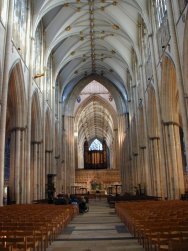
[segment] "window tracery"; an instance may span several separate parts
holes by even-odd
[[[97,139],[93,140],[93,141],[90,146],[89,149],[89,151],[98,150],[103,150],[103,147],[101,142]]]
[[[6,0],[1,0],[0,5],[0,15],[2,23],[5,25],[7,20],[7,12],[8,10],[7,5],[8,1]]]
[[[159,51],[159,55],[162,56],[163,53],[167,46],[170,39],[170,34],[168,20],[167,11],[167,7],[166,0],[156,0],[154,1],[155,13],[156,20],[157,34],[157,38]]]
[[[13,40],[16,47],[22,56],[24,58],[25,58],[26,48],[26,44],[27,28],[28,10],[28,1],[26,0],[21,1],[19,0],[14,0],[14,4],[13,23]]]
[[[42,50],[43,46],[42,39],[42,23],[40,23],[37,28],[35,35],[34,48],[34,54],[33,71],[34,75],[41,75],[43,73],[42,68]],[[41,78],[36,78],[36,82],[39,86],[41,89]]]
[[[167,9],[166,0],[155,0],[155,4],[156,14],[157,24],[159,28],[163,22],[163,20],[167,12]]]

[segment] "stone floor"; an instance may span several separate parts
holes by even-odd
[[[80,215],[76,217],[72,221],[57,238],[47,250],[48,251],[142,251],[144,250],[138,243],[130,234],[117,216],[114,208],[110,208],[105,199],[101,200],[91,200],[89,204],[89,212]]]

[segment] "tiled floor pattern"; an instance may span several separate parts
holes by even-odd
[[[64,230],[46,251],[142,251],[144,250],[138,243],[130,234],[115,213],[114,208],[110,208],[106,201],[107,200],[94,200],[90,201],[89,206],[89,212],[78,216],[73,219],[73,220]]]

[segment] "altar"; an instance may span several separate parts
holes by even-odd
[[[105,190],[90,190],[89,193],[91,194],[95,194],[106,195],[107,193],[107,191]]]

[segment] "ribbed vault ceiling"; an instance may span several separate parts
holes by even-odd
[[[46,53],[44,55],[45,65],[47,65],[49,56],[52,55],[53,63],[53,79],[58,81],[62,95],[63,105],[63,113],[73,114],[76,100],[82,90],[87,84],[87,78],[91,78],[105,84],[105,86],[113,96],[117,109],[118,113],[126,112],[127,92],[126,80],[128,70],[132,76],[132,67],[131,69],[133,50],[137,56],[138,63],[141,64],[138,46],[138,30],[140,15],[142,16],[149,31],[150,31],[147,20],[147,5],[149,1],[145,0],[46,0],[34,0],[34,21],[33,26],[35,31],[41,19],[44,27]],[[86,136],[90,140],[95,137],[101,139],[106,138],[109,146],[112,141],[114,126],[111,112],[105,107],[103,103],[91,98],[89,103],[84,106],[82,111],[78,113],[81,117],[78,120],[78,127],[80,131],[79,136],[83,141]]]
[[[76,83],[82,78],[91,74],[95,74],[109,79],[116,84],[125,86],[124,91],[126,93],[126,76],[127,68],[131,73],[131,58],[133,48],[139,58],[137,38],[138,17],[140,12],[147,24],[146,11],[147,0],[71,0],[67,1],[63,0],[34,0],[34,29],[42,19],[44,25],[44,29],[46,36],[45,42],[46,48],[45,58],[46,64],[50,54],[53,53],[54,79],[59,76],[62,89],[62,94],[65,87],[72,82]]]
[[[78,141],[82,147],[85,140],[86,138],[90,144],[92,140],[96,138],[100,139],[101,141],[106,140],[108,146],[110,147],[114,137],[114,131],[117,125],[115,121],[116,114],[111,105],[101,97],[94,95],[93,95],[88,99],[86,101],[78,111],[77,114],[75,121],[75,129],[78,133]]]

